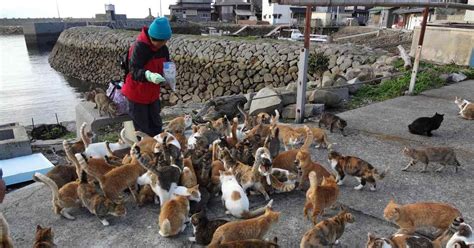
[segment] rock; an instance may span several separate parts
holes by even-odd
[[[317,81],[308,81],[307,84],[307,89],[314,89],[320,87],[321,87],[321,81],[319,80]]]
[[[344,71],[349,68],[352,64],[352,60],[348,58],[347,57],[344,61],[339,67],[341,70],[342,71]]]
[[[183,101],[185,102],[193,98],[192,97],[192,96],[188,94],[187,94],[183,97]]]
[[[250,92],[244,95],[246,97],[247,101],[244,106],[244,110],[247,111],[250,109],[251,104],[252,100],[256,94],[255,92]]]
[[[192,96],[192,101],[195,102],[201,102],[201,98],[197,95],[196,94]]]
[[[462,73],[452,73],[448,75],[447,82],[450,83],[457,83],[465,80],[466,78],[467,80],[467,76]]]
[[[296,82],[292,82],[290,83],[286,86],[286,90],[288,91],[295,92],[297,91],[297,86]]]
[[[359,67],[359,69],[362,71],[356,76],[360,79],[358,80],[364,81],[371,80],[375,78],[375,74],[374,70],[371,66],[367,65],[364,65]]]
[[[273,77],[272,74],[268,73],[267,73],[265,74],[264,75],[264,81],[267,82],[271,82],[273,81]]]
[[[347,81],[344,77],[340,77],[340,75],[334,83],[333,86],[345,86],[347,85]]]
[[[261,75],[256,74],[253,78],[253,80],[255,83],[259,83],[263,82],[263,78],[261,77],[259,76]]]
[[[324,112],[324,104],[305,104],[304,117],[305,118],[309,118],[317,116]],[[296,104],[292,104],[284,107],[281,114],[283,119],[295,119],[296,117]]]
[[[332,75],[330,74],[326,74],[326,72],[323,76],[322,81],[322,87],[328,87],[332,86],[334,82],[333,79]]]
[[[289,68],[288,71],[289,74],[298,72],[298,67],[297,66],[293,66]]]
[[[399,59],[399,56],[391,56],[393,57],[388,57],[387,60],[386,58],[384,62],[388,65],[391,65]]]
[[[230,77],[226,75],[224,76],[223,76],[221,81],[224,83],[226,83],[230,81]]]
[[[238,86],[233,85],[230,87],[230,91],[234,93],[240,93],[240,90]]]
[[[222,96],[224,92],[224,88],[221,86],[219,86],[219,88],[218,86],[214,92],[214,95],[215,97],[220,96]]]
[[[170,104],[175,105],[178,101],[179,99],[177,95],[173,93],[172,95],[171,93],[169,100]]]
[[[245,72],[246,71],[238,71],[237,73],[237,77],[240,79],[244,79],[246,77]]]
[[[308,102],[313,103],[319,103],[329,107],[335,107],[339,106],[342,102],[342,98],[337,95],[337,94],[327,90],[315,90],[311,92],[309,92]]]
[[[348,69],[345,74],[345,78],[348,80],[350,80],[355,78],[363,71],[359,68],[350,68],[352,69]]]
[[[250,108],[249,114],[252,115],[256,115],[256,114],[264,112],[269,114],[273,114],[275,109],[279,109],[280,110],[282,106],[282,100],[275,90],[272,89],[267,87],[265,87],[260,90],[257,93],[253,99]]]
[[[285,83],[289,83],[292,79],[293,81],[293,79],[292,75],[287,74],[286,76],[285,74],[284,81]]]
[[[286,87],[281,87],[273,89],[278,93],[282,99],[282,106],[286,106],[287,105],[296,103],[296,98],[297,94],[296,91],[291,91],[286,89]]]
[[[362,86],[361,82],[357,77],[352,79],[348,81],[347,80],[347,84],[349,85],[349,90],[350,94],[355,94],[358,89]]]
[[[345,61],[346,57],[345,56],[341,56],[339,57],[338,57],[336,61],[336,65],[340,65],[341,64]]]

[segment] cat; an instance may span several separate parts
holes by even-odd
[[[267,240],[255,239],[240,240],[236,241],[226,242],[218,245],[219,248],[245,248],[249,247],[254,248],[276,248],[281,247],[277,244],[278,240],[276,236],[272,241]]]
[[[327,129],[329,127],[330,132],[333,133],[333,131],[334,127],[335,127],[340,130],[343,136],[345,136],[344,132],[344,128],[347,126],[347,122],[341,118],[331,113],[325,112],[321,115],[321,117],[319,121],[319,127],[320,129],[323,124]]]
[[[159,234],[164,237],[174,236],[185,230],[186,226],[185,222],[188,222],[189,218],[188,216],[189,212],[189,202],[187,196],[174,195],[173,199],[167,201],[162,205],[159,217]]]
[[[106,145],[106,142],[90,143],[83,137],[87,136],[84,134],[87,123],[85,122],[81,125],[80,129],[81,133],[81,138],[82,138],[85,145],[85,148],[84,153],[87,157],[102,158],[107,155],[109,155],[109,152]],[[125,142],[123,138],[119,138],[118,142],[110,143],[109,143],[108,147],[109,145],[110,150],[114,151],[129,148],[130,146],[129,144]],[[119,136],[124,137],[125,135],[125,129],[122,129]]]
[[[115,158],[122,159],[126,156],[130,154],[130,147],[127,146],[127,147],[120,149],[113,150],[111,147],[111,143],[109,141],[105,141],[105,144],[107,152],[107,156],[110,158]]]
[[[0,247],[9,248],[13,248],[13,242],[10,236],[9,227],[8,223],[7,222],[2,213],[0,213]]]
[[[211,167],[212,165],[210,179],[208,187],[211,194],[213,195],[217,195],[220,190],[220,171],[225,171],[224,163],[218,158],[218,154],[220,153],[220,149],[218,145],[221,141],[217,140],[213,142],[212,149],[212,162]]]
[[[282,143],[285,150],[286,151],[290,150],[291,149],[289,148],[294,149],[296,145],[301,144],[302,144],[305,138],[305,133],[301,133],[299,132],[295,129],[289,126],[285,125],[276,125],[276,126],[279,130],[279,135],[281,143]]]
[[[188,240],[192,242],[195,242],[200,245],[207,245],[211,242],[213,234],[217,228],[229,222],[228,220],[220,219],[210,220],[207,218],[205,210],[200,212],[196,213],[191,216],[191,223],[193,226],[193,231],[194,237],[189,237]]]
[[[368,233],[368,240],[366,246],[368,248],[407,248],[411,247],[430,248],[438,248],[431,240],[422,236],[411,235],[403,234],[395,234],[387,238],[378,237],[372,233]]]
[[[456,217],[447,230],[446,230],[438,237],[433,241],[433,244],[434,248],[442,248],[447,247],[447,245],[448,241],[452,238],[455,233],[459,231],[460,226],[464,223],[464,219],[461,217]]]
[[[190,157],[183,159],[184,168],[182,174],[181,172],[180,184],[185,187],[189,188],[194,186],[198,184],[196,174],[194,170],[194,169],[191,158]]]
[[[452,248],[459,247],[459,248],[466,247],[472,247],[474,244],[474,237],[473,230],[471,226],[465,223],[461,223],[459,226],[458,230],[450,239],[447,243],[446,247],[448,248]]]
[[[216,120],[211,122],[212,124],[213,129],[221,136],[228,136],[230,133],[230,129],[231,125],[228,119],[227,120],[227,115]]]
[[[183,153],[186,153],[188,149],[187,143],[187,139],[185,135],[181,133],[174,133],[173,135],[177,140],[180,145],[182,154]]]
[[[318,163],[312,161],[309,151],[305,150],[301,150],[297,153],[295,163],[297,160],[298,164],[298,168],[302,173],[301,177],[300,177],[298,189],[303,189],[303,186],[308,180],[309,173],[312,171],[316,172],[317,178],[317,182],[318,184],[322,181],[323,177],[328,177],[332,175],[323,167],[323,166]]]
[[[344,180],[346,174],[350,175],[354,177],[358,180],[359,184],[353,188],[356,190],[361,190],[365,186],[366,182],[371,184],[370,190],[375,191],[376,189],[376,180],[382,180],[385,176],[387,170],[381,173],[376,169],[369,163],[359,158],[352,156],[344,156],[339,153],[335,151],[331,151],[328,155],[328,159],[330,163],[333,170],[336,171],[336,179],[339,185],[343,185]]]
[[[324,213],[324,209],[333,206],[336,202],[337,198],[339,194],[339,188],[333,176],[328,177],[324,177],[320,185],[318,185],[317,175],[315,171],[311,171],[309,174],[310,186],[306,193],[306,200],[305,205],[303,210],[304,216],[310,218],[307,211],[312,210],[311,221],[312,219],[313,224],[317,224],[317,219],[319,215]]]
[[[167,131],[173,133],[179,133],[184,134],[185,130],[191,127],[193,123],[192,117],[190,114],[186,113],[182,116],[177,117],[170,121],[165,129]]]
[[[82,171],[84,171],[96,180],[100,180],[98,178],[103,176],[107,173],[115,168],[117,168],[117,166],[109,165],[111,164],[107,163],[106,159],[88,158],[83,154],[79,153],[78,152],[75,156],[76,160],[77,160]]]
[[[56,247],[56,244],[54,244],[54,234],[51,227],[47,228],[44,228],[39,225],[37,225],[35,237],[35,241],[33,245],[33,248],[51,248]]]
[[[435,113],[435,115],[431,117],[423,117],[419,118],[414,121],[409,125],[408,126],[410,133],[420,135],[425,135],[425,134],[429,137],[433,136],[432,132],[433,130],[437,130],[441,125],[442,122],[444,118],[444,114],[441,114]]]
[[[403,150],[403,154],[411,159],[410,163],[401,170],[406,172],[410,167],[414,165],[418,162],[424,163],[424,169],[420,172],[426,172],[429,162],[439,162],[442,166],[435,171],[440,173],[447,165],[451,165],[455,167],[455,172],[458,172],[458,167],[462,167],[461,166],[455,155],[454,149],[447,147],[432,147],[420,148],[418,149],[405,147]]]
[[[111,118],[117,116],[118,112],[118,105],[109,98],[106,94],[102,93],[96,93],[94,98],[95,104],[96,104],[94,108],[99,110],[99,116],[103,116],[102,112],[103,113],[107,113]]]
[[[455,100],[455,104],[459,107],[460,111],[459,114],[460,114],[462,118],[469,120],[474,120],[474,104],[464,99],[456,97]]]
[[[265,207],[260,208],[253,211],[249,211],[249,200],[243,189],[237,181],[234,174],[230,168],[224,172],[220,171],[220,176],[222,196],[221,198],[224,205],[226,209],[226,214],[230,214],[238,218],[243,218],[248,219],[260,215],[265,211]],[[273,199],[266,205],[271,206]]]
[[[69,182],[59,189],[52,179],[40,173],[35,173],[33,177],[33,181],[41,182],[47,185],[51,189],[52,193],[52,198],[53,212],[66,218],[66,219],[73,220],[76,218],[70,214],[69,211],[70,208],[78,208],[82,206],[81,200],[79,198],[77,193],[77,189],[79,185],[79,181]]]
[[[66,155],[67,160],[74,165],[74,166],[76,170],[76,176],[78,179],[81,174],[81,170],[77,160],[76,159],[74,154],[84,152],[86,144],[84,143],[82,139],[81,140],[74,143],[75,144],[70,144],[67,140],[63,140],[63,148]],[[83,139],[90,140],[87,136]],[[83,129],[82,131],[81,129],[81,133],[84,133]]]
[[[326,133],[323,129],[315,127],[311,127],[310,130],[311,130],[315,145],[316,148],[324,148],[331,149],[334,144],[329,142],[328,137]],[[294,130],[298,132],[305,137],[308,132],[304,129],[306,128],[299,127]]]
[[[271,134],[265,138],[264,145],[262,145],[268,149],[269,149],[272,160],[273,159],[278,156],[278,155],[280,152],[281,144],[279,136],[279,128],[277,127],[271,129]]]
[[[164,157],[166,162],[178,165],[179,165],[176,161],[181,160],[182,156],[181,150],[181,146],[179,142],[171,133],[167,132],[163,132],[153,137],[157,142],[155,145],[154,152],[156,153],[160,153],[158,152],[164,153],[165,157]],[[180,169],[182,170],[183,168],[181,165]]]
[[[140,189],[138,193],[137,200],[137,204],[140,208],[141,207],[149,203],[153,203],[157,204],[159,203],[157,200],[156,195],[152,189],[150,185],[146,184],[148,185],[143,185]]]
[[[104,226],[108,226],[109,222],[106,220],[106,216],[109,215],[120,217],[126,215],[126,211],[125,207],[122,202],[116,203],[105,197],[101,192],[97,192],[95,185],[88,184],[87,178],[87,174],[84,170],[81,176],[80,183],[77,189],[77,194],[83,205],[85,207],[93,214],[99,219]]]
[[[300,246],[301,248],[318,247],[334,247],[332,246],[340,243],[338,239],[343,235],[345,228],[346,223],[354,223],[355,219],[352,214],[345,209],[343,210],[333,217],[322,221],[316,224],[315,226],[305,233],[301,241]]]
[[[46,174],[47,177],[54,181],[58,188],[60,188],[66,184],[73,181],[76,181],[78,178],[75,166],[67,165],[56,165],[48,172]]]
[[[384,218],[389,221],[395,222],[399,227],[398,234],[413,234],[417,228],[426,227],[433,227],[438,229],[440,234],[444,231],[449,228],[452,222],[456,217],[460,217],[461,215],[460,211],[454,207],[448,204],[432,202],[420,202],[411,204],[401,205],[397,204],[394,199],[391,199],[384,210]]]
[[[217,247],[221,244],[228,242],[251,239],[262,239],[274,224],[275,224],[279,221],[280,213],[273,211],[271,207],[267,206],[263,215],[251,219],[238,221],[233,221],[225,224],[221,226],[215,231],[211,242],[208,247]]]
[[[95,97],[97,93],[99,93],[106,94],[106,93],[103,89],[99,88],[95,88],[95,89],[90,88],[90,91],[84,93],[84,98],[87,102],[88,101],[95,103]]]
[[[272,162],[273,168],[277,168],[281,169],[286,170],[293,173],[298,173],[299,171],[297,165],[296,163],[295,165],[296,156],[300,150],[309,150],[310,147],[313,141],[312,131],[309,127],[305,127],[306,131],[306,136],[305,141],[303,145],[300,149],[293,149],[288,151],[284,151],[280,153],[276,156]]]

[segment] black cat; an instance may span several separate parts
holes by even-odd
[[[431,117],[422,117],[415,120],[412,124],[408,125],[408,130],[409,128],[410,133],[420,135],[425,135],[425,134],[429,137],[433,136],[432,135],[431,131],[438,129],[440,126],[444,118],[443,119],[444,114],[441,114],[435,113],[435,115]]]
[[[208,245],[212,240],[213,235],[217,228],[229,222],[223,219],[209,220],[206,216],[205,210],[200,212],[195,214],[191,218],[191,222],[193,226],[194,232],[194,237],[190,237],[189,240],[198,244],[203,245]]]

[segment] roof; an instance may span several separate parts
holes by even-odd
[[[224,0],[221,2],[217,2],[213,5],[216,6],[221,6],[238,5],[252,5],[249,3],[245,2],[241,0]]]
[[[424,8],[413,8],[409,9],[398,9],[392,12],[395,14],[400,14],[417,13],[422,13],[424,10]]]
[[[235,9],[234,11],[237,16],[251,16],[254,14],[249,10],[243,10]]]
[[[378,13],[384,10],[387,10],[396,8],[398,7],[375,7],[369,10],[370,13]]]

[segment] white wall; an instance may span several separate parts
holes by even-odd
[[[269,4],[269,1],[262,1],[262,20],[268,22],[273,25],[278,24],[288,24],[292,23],[290,5]],[[276,14],[281,14],[281,18],[274,18],[273,15]]]
[[[464,21],[470,22],[474,22],[474,11],[466,10],[466,15],[465,13]],[[469,0],[468,3],[470,5],[474,5],[474,0]]]

